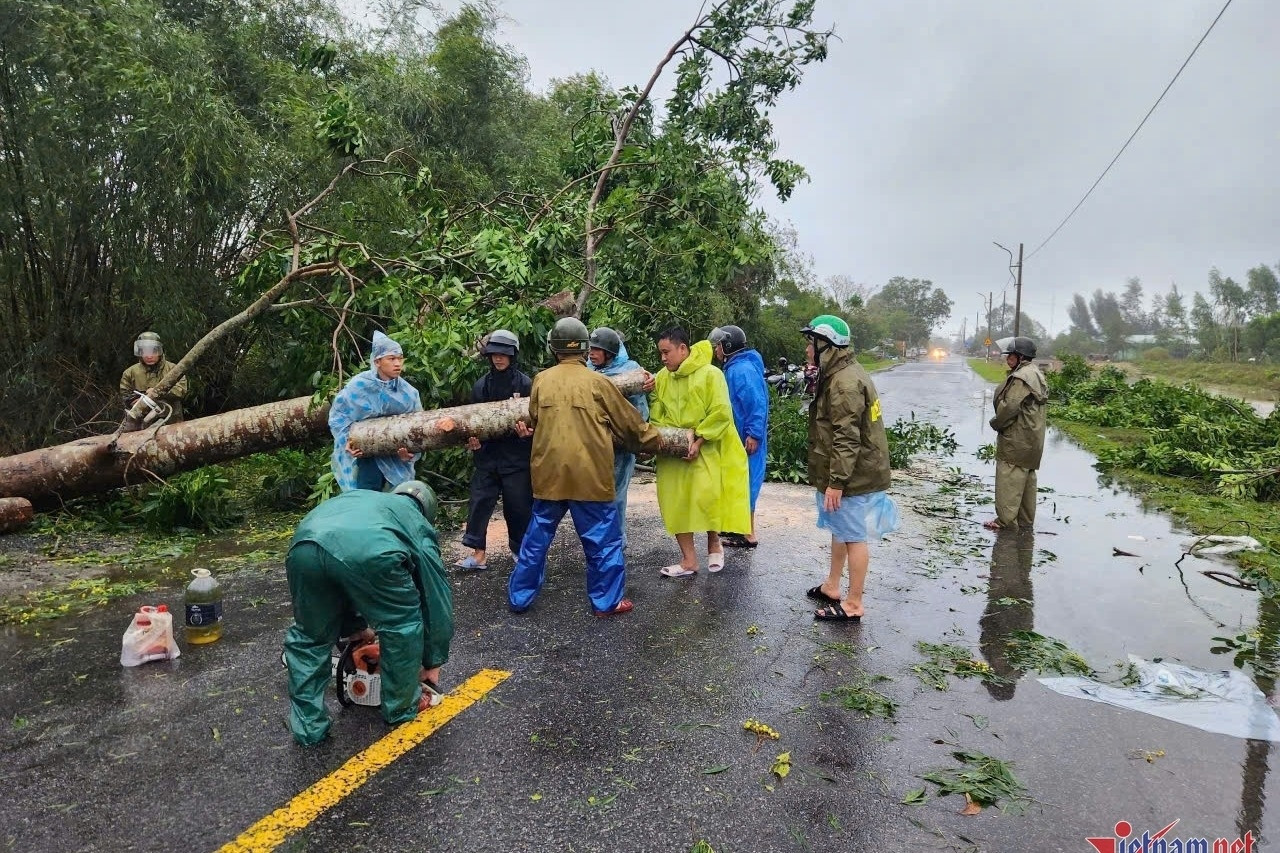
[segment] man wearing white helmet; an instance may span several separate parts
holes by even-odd
[[[128,417],[127,413],[137,401],[139,394],[144,394],[162,407],[162,411],[156,416],[165,418],[165,423],[176,423],[183,420],[182,398],[186,395],[188,388],[187,376],[180,378],[169,391],[157,397],[154,392],[154,388],[175,364],[164,359],[163,345],[157,333],[146,331],[141,333],[135,341],[133,351],[138,361],[123,372],[119,385],[121,399],[126,415],[122,423],[122,432],[134,431],[142,428],[144,423]]]
[[[454,564],[460,571],[479,571],[487,568],[487,529],[496,503],[501,495],[509,546],[514,559],[517,555],[531,516],[533,497],[530,475],[530,439],[512,435],[482,441],[476,436],[469,436],[467,447],[473,453],[474,469],[471,481],[469,512],[462,543],[473,552]],[[488,359],[491,369],[473,385],[471,403],[495,402],[515,398],[529,398],[533,380],[514,365],[519,351],[519,339],[512,331],[497,328],[482,340],[479,353]]]

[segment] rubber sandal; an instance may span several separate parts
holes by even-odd
[[[682,578],[691,577],[697,574],[697,569],[685,569],[681,564],[677,563],[662,568],[660,572],[663,576],[673,578]]]
[[[487,570],[487,563],[479,563],[472,554],[454,563],[455,568],[463,572],[470,572]]]
[[[838,597],[834,597],[827,594],[822,590],[821,585],[819,585],[809,589],[806,593],[807,596],[816,600],[834,604],[840,604],[842,599]]]
[[[421,679],[420,684],[422,691],[422,698],[426,700],[426,707],[434,707],[440,704],[443,699],[443,694],[440,692],[438,684],[428,679]]]
[[[623,597],[613,609],[604,611],[596,610],[595,615],[600,618],[627,613],[632,611],[634,607],[633,602],[629,599]]]
[[[723,569],[725,560],[723,551],[718,552],[712,552],[708,554],[708,571],[712,573],[717,573]]]
[[[739,535],[725,536],[721,535],[721,544],[727,547],[752,549],[757,547],[759,543],[749,541],[744,537]]]
[[[834,621],[857,622],[861,621],[861,615],[848,615],[840,604],[833,604],[820,608],[815,611],[814,618],[819,621]]]

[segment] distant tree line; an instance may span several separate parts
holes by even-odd
[[[1121,294],[1096,289],[1091,296],[1075,293],[1068,308],[1069,329],[1052,340],[1052,349],[1086,354],[1099,352],[1111,355],[1130,349],[1133,336],[1149,336],[1146,346],[1159,346],[1175,357],[1190,357],[1218,361],[1273,361],[1280,357],[1280,263],[1274,268],[1261,264],[1247,271],[1243,285],[1214,268],[1208,274],[1208,296],[1196,290],[1189,297],[1174,284],[1167,293],[1156,293],[1147,301],[1140,279],[1130,278]]]

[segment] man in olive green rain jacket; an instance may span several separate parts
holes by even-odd
[[[433,524],[436,511],[436,498],[427,485],[410,479],[390,493],[353,489],[323,502],[302,519],[291,542],[285,563],[295,619],[284,640],[291,706],[289,725],[297,742],[305,746],[321,742],[331,729],[323,698],[331,674],[330,650],[345,629],[356,627],[357,612],[377,634],[380,647],[381,712],[388,725],[408,722],[438,697],[438,670],[447,660],[454,631],[452,597]],[[430,688],[429,701],[423,702],[423,682]]]
[[[186,395],[188,388],[187,376],[182,376],[166,394],[155,397],[151,392],[164,376],[175,364],[164,359],[163,347],[159,336],[152,332],[142,332],[134,344],[134,354],[140,360],[125,370],[120,378],[119,389],[122,403],[127,414],[137,400],[137,393],[143,393],[152,397],[155,402],[168,406],[171,410],[164,422],[175,423],[183,421],[182,398]],[[130,418],[126,414],[122,426],[122,432],[135,431],[144,427],[143,423]]]
[[[984,523],[990,529],[1032,529],[1035,520],[1037,492],[1037,471],[1042,459],[1046,429],[1046,408],[1048,393],[1046,380],[1034,363],[1036,347],[1031,338],[1014,337],[1004,351],[1009,373],[993,398],[995,413],[989,424],[997,433],[995,496],[996,519]]]
[[[548,344],[558,363],[535,376],[529,401],[529,422],[517,424],[517,435],[532,435],[531,466],[533,510],[508,587],[510,610],[521,613],[529,609],[544,583],[547,555],[559,524],[566,512],[570,513],[587,559],[587,592],[597,617],[626,613],[634,607],[624,596],[626,580],[622,529],[615,502],[614,465],[614,438],[630,451],[656,451],[661,438],[657,428],[644,422],[635,408],[608,378],[586,367],[590,343],[586,327],[575,318],[561,318],[548,336]]]

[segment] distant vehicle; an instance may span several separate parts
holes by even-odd
[[[947,353],[943,348],[935,348],[932,352],[933,359],[940,360],[946,357]]]

